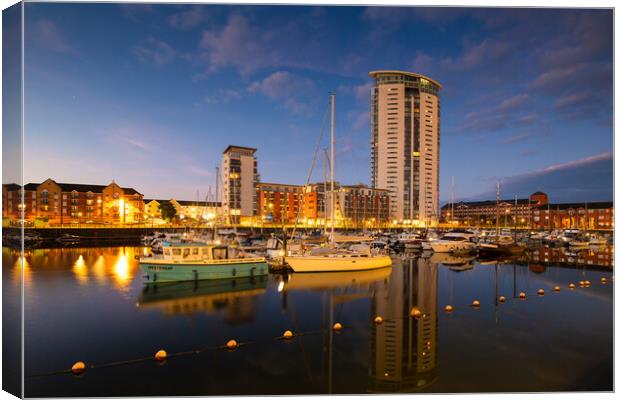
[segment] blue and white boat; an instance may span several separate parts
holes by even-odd
[[[145,256],[139,259],[140,266],[148,283],[190,281],[218,279],[224,279],[259,276],[268,274],[268,267],[265,258],[242,252],[239,249],[216,243],[182,242],[177,243],[166,242],[162,244],[162,254]]]

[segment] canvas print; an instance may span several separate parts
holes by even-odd
[[[25,1],[3,9],[2,334],[3,390],[19,397],[77,397],[582,392],[613,392],[614,205],[613,200],[613,8],[352,6],[60,2]]]

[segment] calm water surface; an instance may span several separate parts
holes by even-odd
[[[437,255],[430,257],[394,256],[393,268],[355,273],[270,275],[261,279],[145,286],[135,256],[143,253],[143,248],[117,247],[113,248],[43,249],[26,252],[24,272],[25,296],[25,393],[27,397],[78,396],[354,393],[612,390],[613,348],[613,296],[612,268],[550,264],[550,254],[544,253],[545,262],[484,262]],[[3,247],[4,291],[17,296],[21,271],[18,253]],[[205,350],[171,357],[161,365],[152,360],[102,367],[108,363],[151,357],[159,348],[171,353]],[[98,367],[78,377],[68,374],[40,375],[69,368],[77,359]],[[214,348],[231,339],[245,344],[233,352]],[[276,338],[288,329],[305,334],[287,342]],[[593,286],[568,290],[568,283],[589,280]],[[408,316],[414,306],[426,314],[419,321]],[[332,333],[328,328],[336,321],[345,326],[341,333]],[[468,306],[475,298],[482,304],[478,310]],[[378,326],[371,323],[377,314],[385,321]],[[455,307],[451,315],[442,310],[447,303]],[[608,249],[598,258],[613,257],[613,250]],[[527,300],[518,300],[519,292],[527,292]],[[506,304],[498,304],[497,297],[506,296]],[[556,284],[563,288],[558,294],[551,290]],[[542,297],[535,294],[540,287],[547,292]],[[600,277],[610,280],[604,286]]]

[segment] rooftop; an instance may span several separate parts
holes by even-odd
[[[252,153],[256,152],[257,150],[256,148],[246,147],[242,146],[230,145],[222,152],[225,153],[226,153],[232,150],[247,150],[252,151]]]
[[[404,71],[398,70],[378,70],[369,72],[369,76],[374,79],[380,75],[388,75],[399,74],[412,77],[425,79],[436,85],[440,90],[443,86],[435,80],[427,76],[411,72]]]

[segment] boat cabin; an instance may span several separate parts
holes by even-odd
[[[163,258],[168,260],[177,261],[191,261],[214,260],[223,260],[229,258],[229,253],[228,246],[202,243],[163,243]]]

